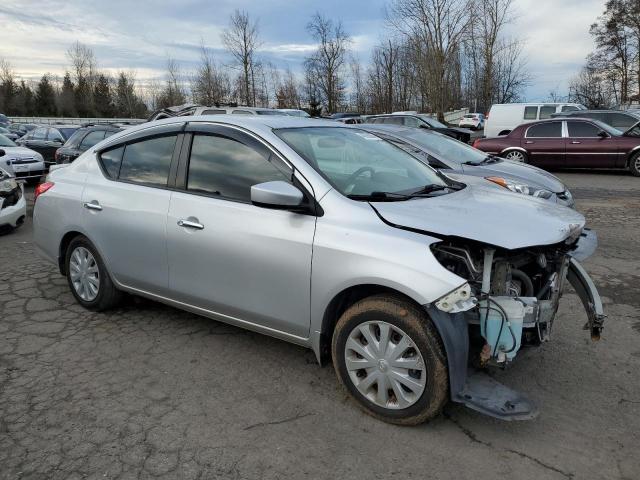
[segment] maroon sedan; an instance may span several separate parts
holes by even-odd
[[[640,176],[640,139],[633,128],[624,133],[597,120],[574,118],[570,119],[552,119],[530,123],[518,126],[505,136],[479,139],[474,142],[473,146],[488,153],[498,155],[511,160],[529,163],[536,166],[546,168],[607,168],[628,169],[634,176]]]

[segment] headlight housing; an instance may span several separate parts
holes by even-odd
[[[8,179],[0,180],[0,193],[9,193],[18,187],[18,185],[15,179],[13,178],[6,178]]]
[[[535,187],[510,181],[501,177],[495,177],[485,177],[486,180],[490,181],[510,190],[510,191],[539,198],[549,199],[553,196],[553,192],[548,190]]]

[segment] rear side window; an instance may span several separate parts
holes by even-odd
[[[553,122],[549,123],[544,123],[530,127],[527,132],[526,137],[529,138],[558,138],[562,137],[562,126],[561,122]]]
[[[551,114],[555,113],[556,111],[556,107],[554,106],[544,106],[540,107],[540,119],[544,119],[551,118]]]
[[[524,110],[524,119],[527,120],[533,120],[537,119],[538,107],[536,106],[526,106]]]
[[[96,144],[100,141],[104,139],[104,130],[97,130],[91,132],[86,135],[80,144],[80,149],[84,151],[88,149]]]
[[[120,169],[119,178],[121,180],[155,186],[166,186],[168,182],[169,171],[177,136],[167,136],[141,141],[126,146]]]
[[[65,142],[65,140],[59,131],[55,129],[51,128],[48,133],[48,141],[50,141],[57,140],[63,143]]]
[[[238,114],[251,115],[252,113],[253,112],[242,110],[233,110],[232,114]]]
[[[209,110],[205,110],[200,114],[205,115],[224,114],[226,114],[226,110],[222,110],[208,109]]]
[[[100,155],[100,161],[102,165],[104,170],[108,177],[113,179],[117,179],[121,163],[124,150],[124,147],[120,147],[115,149],[104,152]]]
[[[576,106],[566,105],[562,107],[561,111],[564,112],[576,111],[579,110]]]
[[[404,117],[404,125],[410,127],[418,127],[419,125],[419,120],[413,117]]]
[[[404,123],[404,117],[382,117],[381,119],[381,123],[387,124],[398,125],[403,125]]]
[[[267,158],[254,149],[242,143],[225,137],[205,135],[197,135],[193,138],[188,172],[187,189],[194,192],[208,194],[241,201],[250,202],[250,192],[251,186],[264,182],[280,180],[289,181],[288,177],[269,160],[280,162],[275,156]]]
[[[585,122],[570,121],[568,124],[568,133],[569,137],[578,138],[586,138],[597,137],[600,129],[595,125],[591,123]]]

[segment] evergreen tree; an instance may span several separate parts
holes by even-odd
[[[112,117],[114,114],[114,107],[108,78],[104,74],[100,74],[97,79],[94,90],[93,96],[95,108],[95,111],[98,117]]]
[[[55,91],[50,80],[50,74],[44,74],[37,86],[36,95],[37,114],[43,116],[55,116],[56,114]]]
[[[93,93],[89,79],[86,77],[80,77],[75,88],[75,104],[77,113],[79,117],[91,117],[95,116],[95,110],[93,102]]]
[[[69,72],[66,72],[64,77],[61,91],[58,100],[58,108],[61,116],[66,117],[77,117],[77,112],[75,106],[75,94],[74,85],[71,79]]]

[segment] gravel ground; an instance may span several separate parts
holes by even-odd
[[[141,299],[130,299],[120,309],[106,313],[89,313],[75,304],[63,277],[33,254],[30,219],[21,229],[0,239],[0,479],[151,478],[233,478],[242,479],[319,478],[333,479],[412,478],[465,479],[489,478],[584,479],[640,479],[640,298],[638,286],[640,279],[640,178],[608,173],[559,173],[577,196],[577,205],[600,236],[599,251],[585,263],[603,294],[608,321],[601,342],[592,343],[583,329],[584,315],[576,295],[565,295],[551,341],[538,349],[522,351],[516,363],[495,377],[530,396],[540,406],[541,416],[530,422],[506,423],[483,416],[456,405],[449,405],[441,417],[425,425],[409,428],[386,425],[362,413],[340,388],[331,367],[319,368],[311,351]]]

